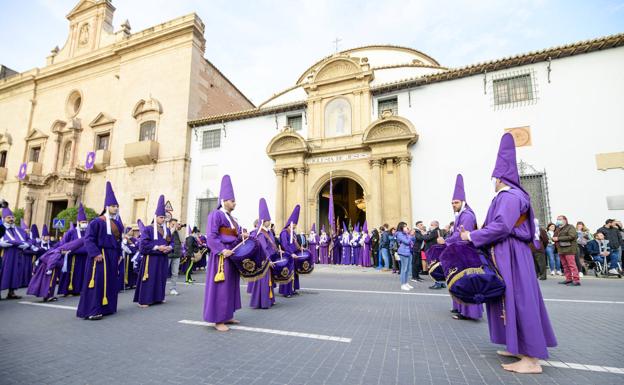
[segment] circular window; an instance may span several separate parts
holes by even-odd
[[[82,98],[81,94],[77,91],[73,91],[69,96],[66,105],[66,113],[69,118],[72,118],[76,116],[80,110],[82,103]]]

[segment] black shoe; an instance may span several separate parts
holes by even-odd
[[[562,281],[558,282],[558,284],[568,285],[573,283],[573,281]]]
[[[579,282],[574,282],[570,285],[573,286],[581,286],[581,283]]]
[[[547,277],[539,277],[539,280],[547,280]]]
[[[459,314],[460,313],[459,310],[454,309],[450,311],[451,313],[455,314]]]

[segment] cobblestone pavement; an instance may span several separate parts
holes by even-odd
[[[244,328],[221,334],[202,323],[204,273],[196,273],[197,283],[193,285],[177,284],[181,295],[168,298],[167,303],[141,310],[133,303],[131,290],[120,294],[118,313],[98,322],[83,321],[74,316],[78,298],[62,298],[51,307],[32,305],[37,299],[25,295],[20,301],[0,300],[0,384],[310,384],[624,384],[624,346],[621,342],[621,323],[624,318],[624,279],[584,279],[582,287],[564,287],[554,278],[540,283],[559,343],[554,349],[542,375],[516,375],[502,371],[500,364],[511,360],[496,356],[497,345],[490,344],[486,321],[457,321],[450,318],[450,299],[445,291],[428,290],[430,282],[418,283],[413,291],[406,293],[399,290],[398,276],[370,269],[339,266],[318,266],[313,274],[301,278],[301,295],[288,299],[278,296],[276,306],[269,310],[255,310],[247,307],[249,296],[241,289],[243,308],[235,314]]]

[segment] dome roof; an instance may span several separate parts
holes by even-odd
[[[321,59],[305,70],[299,78],[294,86],[274,95],[258,107],[268,107],[305,100],[307,95],[302,86],[309,82],[309,77],[329,60],[338,56],[346,56],[359,59],[367,62],[374,74],[374,79],[370,85],[374,86],[409,78],[413,78],[431,74],[446,70],[433,58],[415,49],[391,45],[372,45],[345,50]]]

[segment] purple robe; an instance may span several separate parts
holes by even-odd
[[[28,286],[27,294],[43,298],[49,298],[53,296],[63,263],[65,253],[69,252],[70,254],[75,252],[79,249],[83,248],[84,239],[78,239],[71,242],[64,243],[58,247],[52,249],[45,252],[40,258],[34,274]]]
[[[341,236],[336,234],[333,238],[333,243],[331,259],[333,264],[341,264],[342,258],[342,248],[340,240],[341,240]]]
[[[87,252],[87,256],[83,281],[77,313],[77,317],[86,319],[91,316],[115,314],[117,307],[117,300],[119,288],[118,281],[118,265],[122,253],[121,246],[121,235],[124,228],[122,222],[118,219],[111,219],[111,233],[107,235],[107,224],[103,216],[90,221],[84,239],[84,246]],[[97,263],[94,258],[99,255],[103,255],[103,261]],[[116,225],[117,231],[112,229]],[[120,237],[115,236],[116,232]]]
[[[124,258],[123,262],[122,262],[124,266],[123,271],[123,287],[128,288],[133,288],[136,286],[138,274],[138,266],[136,272],[132,260],[139,250],[139,243],[138,238],[130,237],[125,244],[125,246],[130,252],[124,251],[123,254]]]
[[[486,304],[491,341],[497,344],[505,344],[511,354],[520,354],[542,359],[548,359],[547,347],[555,347],[557,342],[543,300],[535,271],[533,257],[528,244],[533,238],[530,221],[526,220],[518,225],[516,224],[521,216],[531,210],[529,197],[520,189],[512,188],[507,191],[500,191],[493,200],[488,211],[483,229],[470,232],[471,240],[476,247],[486,247],[494,252],[493,258],[506,285],[504,301]]]
[[[297,234],[294,234],[292,243],[290,240],[290,232],[288,228],[286,228],[281,231],[280,236],[280,244],[284,252],[282,257],[293,260],[292,254],[296,254],[300,249],[299,241]],[[279,293],[285,296],[289,296],[294,295],[299,288],[299,275],[295,270],[293,281],[288,283],[279,285]]]
[[[232,249],[241,241],[240,228],[234,219],[229,216],[234,228],[232,229],[224,211],[218,209],[213,211],[208,215],[207,226],[207,245],[210,250],[210,256],[207,262],[206,282],[203,317],[206,322],[223,323],[232,319],[235,311],[241,308],[240,289],[240,277],[238,271],[228,258],[224,258],[223,270],[226,281],[218,282],[213,282],[219,266],[219,254],[226,249]],[[219,232],[223,228],[229,231],[236,230],[236,236]]]
[[[340,239],[340,243],[342,247],[341,250],[341,264],[345,265],[349,265],[352,264],[352,252],[350,244],[350,240],[351,238],[349,234],[345,235],[345,233],[344,232]]]
[[[16,226],[14,226],[6,229],[6,232],[2,239],[3,241],[12,244],[9,246],[3,246],[0,251],[0,255],[2,259],[2,268],[0,274],[0,290],[13,289],[17,289],[21,287],[23,282],[23,272],[25,260],[22,249],[17,246],[23,244],[22,238],[26,243],[27,237],[24,231]]]
[[[30,246],[30,247],[22,251],[23,255],[23,261],[21,273],[21,283],[20,287],[28,287],[30,281],[32,277],[36,259],[37,259],[38,247],[36,241],[31,238],[27,235],[27,242]],[[37,248],[37,251],[33,250]]]
[[[364,238],[364,246],[362,249],[362,266],[366,267],[370,267],[372,266],[371,257],[371,245],[370,247],[371,240],[369,234],[365,233],[362,235]]]
[[[328,264],[329,262],[329,253],[328,255],[329,249],[329,238],[326,234],[325,236],[321,235],[319,239],[319,251],[320,263],[323,264]]]
[[[161,303],[165,300],[166,290],[166,283],[168,276],[169,260],[168,253],[153,249],[158,246],[169,246],[173,247],[173,242],[170,230],[167,228],[163,231],[162,226],[158,226],[160,230],[156,232],[156,239],[154,239],[154,225],[144,227],[141,233],[139,244],[139,248],[143,257],[140,264],[138,272],[138,277],[133,301],[143,305],[150,305],[156,303]]]
[[[308,245],[309,243],[308,249],[311,254],[312,259],[314,264],[315,263],[319,263],[319,258],[318,245],[319,239],[318,235],[314,234],[312,237],[312,235],[308,237]]]
[[[361,266],[362,264],[362,249],[360,241],[361,241],[361,234],[357,233],[354,233],[351,238],[350,245],[351,243],[351,251],[352,255],[351,260],[351,264]]]
[[[472,231],[477,229],[477,223],[475,214],[470,207],[466,204],[465,209],[461,211],[455,220],[455,224],[453,229],[453,233],[445,240],[446,244],[449,245],[462,240],[460,235],[462,226],[467,231]],[[453,299],[452,302],[452,309],[458,311],[462,316],[473,319],[482,319],[483,309],[482,303],[478,305],[474,304],[462,304]]]
[[[273,287],[275,286],[271,277],[271,271],[269,270],[264,277],[254,282],[248,282],[248,292],[251,293],[250,306],[252,308],[260,309],[258,308],[266,309],[270,308],[275,302]],[[278,252],[274,237],[272,233],[261,230],[259,235],[256,238],[260,244],[266,257],[269,258],[273,255]],[[254,237],[256,233],[255,231],[249,236]]]
[[[82,247],[67,255],[67,271],[60,275],[58,294],[67,295],[78,295],[81,291],[84,278],[84,274],[87,257],[86,248]],[[61,246],[73,241],[84,238],[86,234],[86,231],[81,231],[76,228],[72,228],[63,237],[60,243]]]

